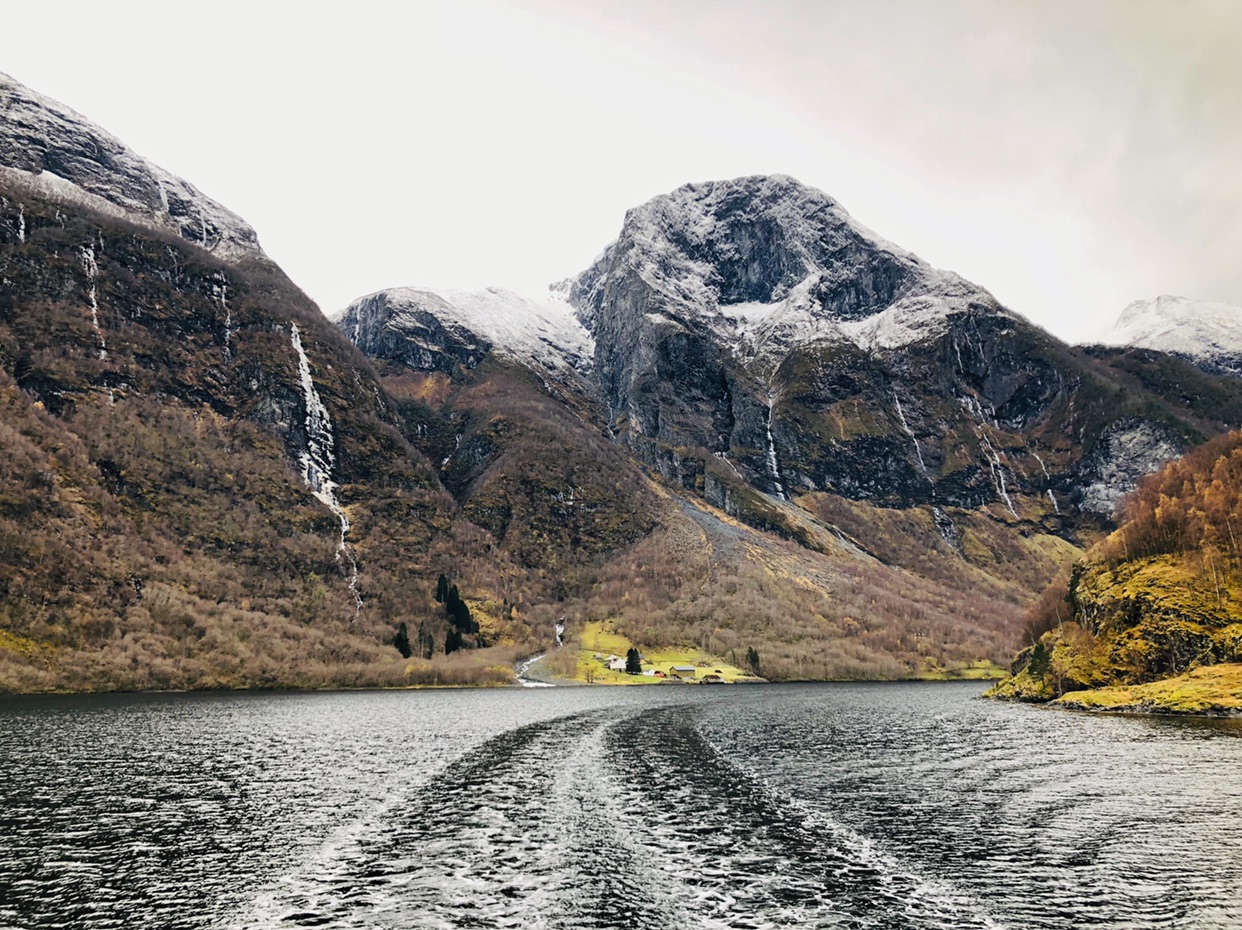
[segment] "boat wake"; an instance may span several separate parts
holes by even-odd
[[[405,797],[398,798],[324,848],[313,866],[274,885],[235,928],[307,927],[376,928],[447,927],[647,928],[766,928],[803,926],[926,930],[999,927],[982,907],[946,881],[921,876],[869,839],[784,795],[723,756],[695,724],[696,709],[683,706],[599,710],[514,729],[466,753]]]

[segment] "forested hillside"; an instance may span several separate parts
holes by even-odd
[[[1014,661],[1014,676],[998,689],[999,696],[1043,701],[1086,689],[1144,685],[1174,679],[1167,687],[1124,691],[1117,701],[1178,709],[1177,689],[1188,687],[1184,676],[1218,665],[1242,662],[1242,433],[1235,432],[1209,442],[1144,480],[1126,503],[1124,522],[1065,576],[1048,588],[1027,617],[1027,635],[1032,643]],[[1242,703],[1242,678],[1224,667],[1212,673],[1219,693],[1214,699],[1196,691],[1195,701],[1209,708],[1214,700],[1226,707]],[[1069,695],[1072,703],[1092,704],[1091,697]]]
[[[271,264],[259,258],[227,263],[176,237],[10,187],[0,193],[0,394],[6,467],[0,475],[0,627],[6,640],[0,656],[7,687],[211,687],[402,681],[403,669],[387,642],[398,616],[416,623],[435,614],[424,575],[487,549],[481,535],[461,525],[430,464],[403,439],[400,422],[369,372],[369,364]],[[304,458],[312,441],[294,327],[312,375],[313,396],[326,406],[335,491],[351,522],[342,550],[338,517],[308,488]],[[360,610],[349,587],[356,568]]]

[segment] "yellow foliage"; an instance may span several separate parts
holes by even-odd
[[[6,630],[0,629],[0,649],[30,659],[50,657],[53,652],[52,647],[39,643]]]
[[[1213,665],[1195,669],[1185,674],[1154,682],[1126,687],[1119,686],[1067,693],[1054,703],[1073,708],[1104,711],[1132,711],[1155,713],[1198,714],[1231,714],[1242,712],[1242,664],[1232,663]]]

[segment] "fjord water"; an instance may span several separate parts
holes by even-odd
[[[0,699],[0,928],[529,927],[1242,928],[1242,729],[1238,723],[1087,716],[977,700],[979,685],[880,684],[355,693],[34,697]]]

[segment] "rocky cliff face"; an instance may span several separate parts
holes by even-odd
[[[628,212],[621,234],[592,267],[571,281],[570,297],[595,337],[596,376],[617,433],[642,459],[689,488],[701,488],[711,458],[725,463],[750,485],[779,497],[823,491],[893,506],[938,505],[991,508],[1014,519],[1039,519],[1078,509],[1107,514],[1143,470],[1159,464],[1201,435],[1158,398],[1153,405],[1116,373],[1091,363],[997,303],[985,290],[927,264],[863,228],[829,197],[782,176],[688,185]],[[1112,414],[1094,408],[1100,393],[1129,395]],[[1127,442],[1101,440],[1125,434]]]
[[[1242,307],[1166,295],[1150,300],[1135,301],[1125,308],[1113,328],[1101,341],[1103,345],[1149,349],[1176,355],[1190,361],[1211,373],[1242,377]]]
[[[110,134],[72,110],[21,85],[0,72],[0,120],[5,128],[0,133],[0,177],[50,202],[78,206],[170,230],[186,240],[225,259],[262,256],[256,234],[248,224],[189,184],[138,156]]]

